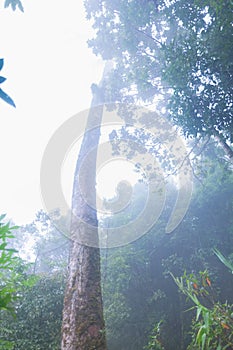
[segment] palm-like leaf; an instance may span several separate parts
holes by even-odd
[[[214,252],[219,259],[226,267],[230,269],[233,274],[233,266],[232,262],[231,264],[229,260],[225,258],[223,254],[218,250],[215,247]]]

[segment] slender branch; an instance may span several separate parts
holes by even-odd
[[[162,48],[163,44],[163,43],[158,40],[159,39],[154,38],[150,35],[142,30],[132,26],[133,29],[139,33],[144,35],[154,42],[158,43]]]
[[[201,136],[199,136],[196,140],[194,145],[188,153],[183,159],[180,165],[173,170],[175,171],[173,171],[165,177],[168,177],[172,175],[176,175],[179,170],[181,169],[184,164],[186,160],[189,160],[189,163],[191,163],[189,159],[189,157],[190,155],[197,146],[201,138]]]
[[[230,159],[231,161],[233,157],[233,151],[230,146],[226,143],[226,141],[223,136],[223,135],[218,132],[220,131],[217,131],[214,127],[213,129],[213,133],[216,138],[217,139],[224,150],[226,154]]]

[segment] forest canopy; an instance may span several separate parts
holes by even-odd
[[[93,49],[94,53],[106,60],[114,60],[115,68],[109,79],[112,100],[127,101],[131,102],[141,99],[152,102],[161,96],[160,108],[165,106],[167,116],[177,125],[182,127],[184,135],[195,137],[199,136],[204,137],[216,136],[230,158],[233,154],[230,145],[233,141],[233,108],[232,104],[233,82],[233,62],[232,64],[233,40],[232,26],[233,20],[233,1],[187,1],[183,0],[169,1],[143,1],[139,0],[127,1],[101,1],[85,0],[87,18],[91,20],[96,33],[94,38],[89,41],[89,46]]]

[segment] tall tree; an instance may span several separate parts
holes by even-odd
[[[101,84],[92,86],[93,97],[89,113],[85,132],[80,150],[75,172],[73,188],[72,203],[71,237],[72,241],[70,252],[70,257],[69,270],[64,302],[62,333],[62,350],[83,350],[106,349],[106,341],[105,336],[101,289],[100,256],[98,233],[98,224],[97,213],[95,208],[96,192],[96,163],[97,151],[100,135],[100,127],[102,118],[104,98],[101,89],[102,80]]]

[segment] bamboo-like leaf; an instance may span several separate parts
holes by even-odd
[[[202,311],[202,308],[200,307],[197,308],[196,320],[197,322],[199,318]]]
[[[201,341],[204,330],[203,326],[201,326],[198,331],[197,335],[196,336],[196,343],[200,345],[201,343]]]
[[[15,226],[11,226],[10,229],[11,230],[19,229],[21,227],[16,225]],[[13,237],[14,237],[14,236],[13,235]]]
[[[205,348],[206,337],[206,333],[203,333],[202,336],[201,340],[202,342],[202,350],[206,349]]]
[[[214,252],[219,259],[224,265],[230,269],[233,274],[233,264],[230,263],[220,251],[215,248],[214,251]]]
[[[0,250],[4,250],[7,245],[7,243],[2,243],[0,246]]]
[[[8,237],[9,229],[9,223],[5,224],[4,226],[0,227],[0,233],[1,239],[3,239],[7,237]]]
[[[0,214],[0,223],[6,216],[6,214],[2,214],[1,216]]]

